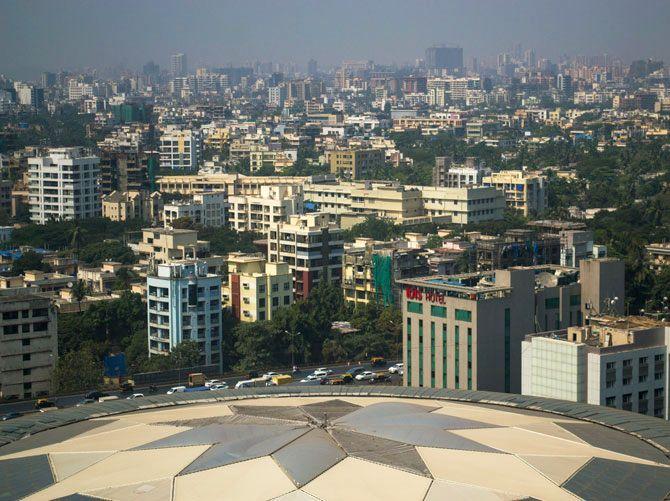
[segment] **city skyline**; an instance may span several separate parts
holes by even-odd
[[[349,1],[323,5],[297,0],[282,4],[291,7],[279,9],[273,2],[261,1],[244,4],[233,2],[115,2],[113,11],[103,2],[45,2],[37,0],[22,2],[9,1],[4,5],[6,29],[0,30],[0,44],[7,49],[0,56],[0,73],[20,78],[35,78],[44,70],[123,67],[136,70],[149,60],[154,60],[163,68],[169,68],[169,55],[182,52],[188,55],[190,68],[268,61],[306,65],[309,59],[317,59],[320,68],[330,67],[344,60],[373,60],[381,64],[410,63],[424,56],[425,47],[445,43],[463,47],[466,61],[473,57],[481,59],[492,58],[518,44],[536,50],[537,54],[557,61],[564,56],[609,54],[626,61],[645,58],[668,59],[664,21],[670,14],[670,4],[659,1],[645,2],[642,6],[623,1],[592,1],[585,4],[573,0],[557,3],[516,0],[508,2],[483,1],[475,3],[458,1],[441,2],[423,1],[413,4],[408,13],[407,5],[398,1],[357,3]],[[76,20],[77,30],[58,29]]]

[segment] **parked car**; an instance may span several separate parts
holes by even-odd
[[[222,381],[217,379],[212,379],[205,382],[204,386],[209,387],[215,386],[222,383]]]
[[[97,402],[96,401],[95,399],[85,398],[81,400],[76,404],[76,408],[77,407]]]
[[[144,396],[144,394],[140,393],[135,393],[127,397],[125,399],[132,400],[145,397]]]
[[[361,381],[372,380],[374,377],[375,373],[370,371],[365,371],[355,376],[355,380]]]
[[[184,392],[186,390],[186,386],[177,386],[169,389],[166,393],[168,394],[172,394],[180,392]]]
[[[11,412],[6,414],[1,417],[0,418],[1,421],[5,421],[17,418],[22,416],[22,413],[18,412]]]
[[[222,390],[229,389],[229,388],[228,384],[222,381],[222,382],[210,386],[210,390]]]
[[[320,369],[316,369],[313,373],[314,376],[319,377],[327,377],[328,375],[333,373],[333,371],[329,369],[323,368],[318,368]]]
[[[394,374],[398,373],[403,369],[404,365],[403,363],[397,363],[389,368],[388,371],[389,373]]]

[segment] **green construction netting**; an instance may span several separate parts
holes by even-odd
[[[373,274],[373,281],[375,289],[375,297],[376,301],[384,305],[389,305],[394,303],[392,284],[392,258],[389,256],[384,256],[376,254],[372,256]]]

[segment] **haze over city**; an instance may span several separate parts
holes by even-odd
[[[662,0],[631,1],[627,0],[566,0],[559,2],[544,0],[413,1],[385,0],[322,2],[303,0],[277,1],[142,1],[122,0],[113,2],[77,0],[62,2],[39,0],[5,0],[0,10],[0,72],[33,79],[43,70],[121,67],[136,69],[149,59],[167,65],[169,53],[188,52],[193,68],[262,61],[293,62],[302,66],[310,58],[317,59],[325,68],[346,60],[370,59],[383,64],[411,62],[422,55],[424,48],[435,43],[462,45],[466,57],[491,58],[519,43],[555,60],[564,55],[590,55],[607,53],[628,61],[642,57],[669,58],[667,26],[670,15],[670,4]]]

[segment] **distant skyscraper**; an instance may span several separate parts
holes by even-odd
[[[309,76],[316,76],[317,72],[317,61],[313,59],[310,59],[307,64],[307,72]]]
[[[527,69],[531,70],[536,68],[536,62],[537,64],[535,51],[532,49],[527,49],[524,54],[524,61]]]
[[[187,62],[186,55],[182,53],[171,55],[171,71],[172,75],[178,77],[182,76],[186,76],[187,72]]]
[[[158,65],[152,61],[148,61],[143,67],[143,75],[148,76],[156,76],[159,74],[160,70],[159,65]]]
[[[425,56],[426,67],[429,69],[438,69],[459,70],[463,68],[463,49],[460,47],[433,46],[426,49]]]
[[[557,77],[557,88],[562,96],[565,98],[569,98],[572,97],[573,91],[572,77],[569,75],[559,74]]]
[[[41,87],[43,88],[47,88],[55,85],[56,83],[56,74],[48,72],[43,72],[41,76]]]

